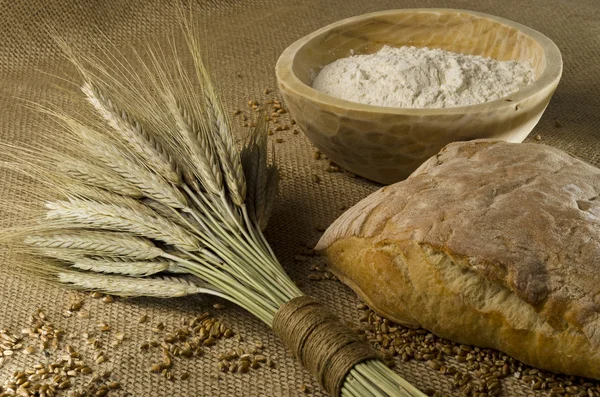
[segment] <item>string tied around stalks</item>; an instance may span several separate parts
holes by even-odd
[[[315,299],[309,296],[302,296],[293,299],[282,305],[274,317],[273,330],[306,368],[317,377],[320,384],[333,396],[339,396],[345,380],[351,369],[358,364],[369,359],[377,359],[378,355],[369,344],[360,339],[358,335],[346,326],[330,311]]]

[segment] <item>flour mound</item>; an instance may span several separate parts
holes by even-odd
[[[336,60],[323,68],[319,73],[313,83],[314,88],[327,94],[350,101],[365,104],[390,107],[411,108],[445,108],[478,104],[504,97],[532,83],[534,79],[534,71],[530,63],[517,61],[499,61],[494,59],[456,53],[438,49],[421,48],[406,46],[398,48],[384,46],[378,53],[367,55],[356,55]]]

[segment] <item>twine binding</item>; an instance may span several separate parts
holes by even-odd
[[[366,360],[379,358],[377,354],[368,343],[361,340],[358,335],[342,323],[334,314],[313,298],[308,296],[301,296],[282,305],[274,317],[273,326],[274,331],[305,367],[315,375],[321,385],[333,396],[339,396],[344,382],[351,369],[356,365]]]

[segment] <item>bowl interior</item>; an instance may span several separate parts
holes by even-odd
[[[543,47],[533,38],[524,33],[516,27],[485,16],[452,10],[399,10],[393,12],[358,18],[326,30],[304,44],[298,51],[293,61],[292,68],[295,75],[305,84],[311,86],[315,77],[324,66],[338,59],[357,54],[373,54],[386,45],[395,47],[408,46],[438,48],[459,53],[489,57],[504,61],[509,60],[530,61],[535,71],[535,79],[539,78],[546,67],[546,59]]]

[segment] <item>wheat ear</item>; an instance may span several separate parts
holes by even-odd
[[[90,271],[98,273],[108,273],[142,277],[152,275],[161,272],[169,271],[173,264],[168,262],[154,261],[117,261],[82,258],[72,261],[71,267],[86,271]]]
[[[275,165],[267,167],[267,177],[264,198],[264,206],[261,212],[258,213],[257,220],[260,230],[265,230],[266,228],[274,208],[278,195],[278,189],[280,178],[279,170]]]
[[[147,196],[172,207],[177,208],[183,208],[187,207],[187,201],[185,196],[175,187],[163,178],[149,170],[132,156],[128,156],[126,152],[116,145],[108,141],[107,138],[94,133],[89,129],[81,126],[80,130],[80,134],[88,150],[100,160],[108,167],[113,170],[126,180],[138,187]]]
[[[203,134],[203,130],[200,124],[203,118],[193,117],[189,113],[198,113],[202,107],[201,100],[196,94],[194,84],[186,73],[184,67],[176,55],[168,57],[169,62],[173,61],[177,67],[168,71],[165,67],[165,55],[150,48],[146,50],[151,62],[146,62],[136,53],[141,65],[140,69],[149,83],[153,86],[153,92],[159,95],[150,95],[143,100],[151,99],[155,106],[138,107],[138,113],[144,116],[145,121],[167,138],[168,148],[177,159],[181,169],[185,182],[199,193],[203,190],[218,195],[223,195],[223,180],[218,160],[208,139]],[[138,96],[127,88],[114,93],[121,96],[124,92],[129,100],[122,103],[138,102]],[[112,76],[106,76],[110,80]]]
[[[240,156],[234,141],[229,121],[226,117],[222,106],[215,93],[210,80],[205,76],[203,82],[207,112],[207,117],[212,126],[211,131],[213,131],[213,141],[223,170],[224,176],[232,200],[237,206],[242,206],[245,200],[246,194],[246,182],[243,168],[241,163]],[[204,70],[204,65],[195,65],[199,67]]]
[[[84,150],[101,163],[118,174],[125,180],[133,184],[147,196],[177,208],[185,208],[187,204],[186,196],[182,193],[172,184],[143,164],[135,154],[127,150],[112,139],[109,134],[103,134],[81,123],[65,113],[46,109],[40,110],[52,116],[71,134],[77,139]]]
[[[75,288],[86,290],[95,290],[114,295],[123,296],[148,296],[162,298],[180,297],[204,292],[203,288],[184,279],[163,277],[153,278],[140,278],[83,272],[74,271],[70,271],[62,269],[56,269],[56,278],[59,282],[70,285]]]
[[[175,184],[181,184],[181,177],[176,163],[172,157],[148,131],[136,120],[123,110],[119,109],[107,95],[101,92],[99,88],[87,82],[80,88],[86,96],[88,101],[94,108],[104,119],[131,147],[137,154],[159,174],[168,181]]]
[[[268,164],[267,157],[267,126],[261,113],[259,117],[257,124],[251,131],[242,150],[240,155],[247,183],[246,206],[250,217],[252,221],[257,222],[259,215],[264,210],[266,198],[267,168]]]
[[[146,207],[136,198],[115,193],[115,192],[99,187],[80,183],[77,181],[57,178],[54,185],[50,187],[54,189],[61,195],[58,199],[67,199],[70,197],[92,200],[104,203],[120,205],[130,207],[142,212],[146,212]]]
[[[169,107],[171,115],[175,119],[175,123],[177,127],[177,134],[184,143],[186,144],[184,148],[192,170],[195,176],[206,190],[214,194],[219,195],[223,194],[223,175],[214,151],[200,126],[191,117],[189,112],[176,102],[172,102]]]
[[[53,252],[57,253],[63,250],[77,254],[81,253],[112,256],[121,256],[139,260],[147,260],[159,257],[163,254],[163,251],[155,246],[150,240],[125,233],[118,233],[95,231],[82,230],[72,231],[59,230],[55,232],[47,232],[39,234],[33,234],[26,237],[24,243],[29,246],[38,249],[37,252],[44,254],[44,250],[47,249],[48,256],[54,257]]]
[[[40,250],[36,250],[36,254],[66,262],[70,262],[69,265],[74,268],[101,273],[107,273],[120,274],[139,277],[151,275],[161,272],[175,273],[179,274],[184,273],[179,264],[175,262],[166,260],[159,257],[138,259],[129,257],[119,256],[96,255],[92,252],[64,249],[49,249],[45,248]]]
[[[113,205],[85,199],[71,198],[67,201],[46,202],[47,211],[46,218],[66,227],[91,227],[106,230],[123,231],[165,242],[185,250],[195,251],[201,248],[199,240],[184,228],[158,215],[147,206],[143,213],[137,209],[122,205]]]
[[[101,167],[94,166],[88,162],[72,159],[62,159],[57,165],[58,172],[77,180],[87,185],[98,187],[122,195],[138,198],[143,197],[144,193],[137,186],[121,177],[112,170]]]
[[[224,178],[230,194],[231,201],[238,206],[242,206],[246,196],[246,184],[244,172],[241,162],[239,152],[235,143],[230,121],[222,103],[217,95],[211,78],[202,59],[202,53],[199,42],[192,31],[190,26],[184,27],[187,31],[185,38],[194,64],[197,81],[201,84],[205,107],[203,117],[196,117],[204,120],[210,138],[216,151],[224,174]],[[175,58],[179,68],[179,58]]]

